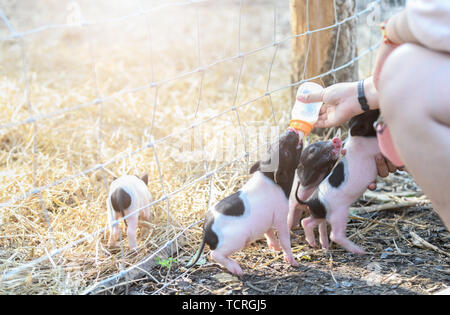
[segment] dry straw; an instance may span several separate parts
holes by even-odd
[[[154,220],[138,230],[139,251],[130,252],[123,232],[123,250],[107,247],[108,232],[100,233],[54,257],[46,256],[56,250],[106,227],[105,200],[107,194],[101,169],[75,177],[25,198],[14,200],[14,196],[22,196],[36,187],[42,187],[105,162],[115,161],[105,166],[106,184],[111,181],[113,175],[149,173],[149,188],[155,200],[199,178],[230,161],[204,161],[198,157],[218,149],[210,146],[228,130],[227,137],[236,141],[233,159],[245,153],[238,127],[250,125],[255,121],[269,126],[274,120],[271,103],[275,109],[277,124],[284,125],[288,116],[289,90],[262,98],[161,142],[154,147],[144,147],[150,141],[160,139],[227,110],[234,104],[238,105],[264,94],[267,88],[269,69],[276,48],[270,48],[243,58],[236,58],[169,82],[128,93],[120,92],[164,80],[214,62],[237,54],[239,6],[229,3],[216,12],[213,20],[207,18],[211,8],[207,6],[168,7],[155,14],[144,15],[118,23],[108,23],[94,26],[50,29],[23,37],[27,77],[24,81],[20,39],[1,42],[2,57],[0,84],[0,125],[8,126],[0,130],[0,202],[12,202],[0,211],[0,270],[2,274],[41,257],[49,257],[46,261],[22,272],[0,284],[0,294],[53,294],[82,292],[86,287],[131,266],[149,255],[187,226],[201,219],[208,204],[238,189],[246,178],[247,156],[152,207]],[[32,1],[5,8],[5,14],[19,33],[52,22],[52,14],[68,15],[71,8],[48,5],[31,18],[26,11],[34,7]],[[253,7],[243,8],[240,49],[245,52],[270,43],[274,25],[260,25],[251,19]],[[270,88],[288,84],[288,44],[280,48],[274,61]],[[85,19],[110,18],[119,12],[101,12],[105,7],[100,4],[82,12]],[[186,243],[193,245],[183,249],[193,252],[200,235],[197,229],[174,244],[175,253]],[[43,117],[56,111],[65,112],[34,123],[15,124],[31,117],[25,93],[27,81],[33,117]],[[274,11],[268,11],[264,18],[270,22]],[[93,101],[99,96],[106,100],[99,104]],[[94,60],[96,77],[91,74]],[[1,38],[9,33],[2,29]]]
[[[246,179],[249,164],[256,156],[247,157],[242,137],[247,126],[259,125],[285,127],[289,119],[290,93],[289,40],[271,47],[274,38],[289,35],[288,8],[284,3],[275,12],[271,2],[241,6],[231,2],[212,5],[192,3],[185,6],[163,6],[160,10],[109,23],[66,27],[56,27],[1,42],[0,89],[0,201],[3,205],[0,212],[0,273],[5,273],[42,257],[47,259],[0,283],[0,294],[76,294],[147,257],[186,227],[202,219],[208,205],[236,191]],[[149,187],[155,201],[187,184],[185,189],[152,206],[154,220],[138,230],[139,250],[130,252],[123,232],[122,250],[107,247],[108,232],[94,234],[106,226],[106,187],[115,175],[149,173]],[[32,0],[6,3],[4,13],[18,33],[48,24],[63,25],[77,12],[75,7],[62,5],[59,1],[48,1],[39,7]],[[139,1],[113,6],[101,2],[81,8],[85,20],[106,20],[149,9]],[[173,244],[173,256],[183,251],[193,255],[201,235],[201,226],[197,226]],[[226,151],[232,158],[204,161],[205,157]],[[10,36],[8,28],[1,28],[0,39]],[[52,250],[69,247],[59,255],[50,256]],[[87,239],[73,247],[67,245],[82,238]],[[29,194],[35,187],[44,187],[40,193]],[[27,123],[29,117],[40,118],[36,123]],[[218,149],[217,138],[223,139],[223,146]],[[207,65],[211,66],[200,71],[191,71]],[[105,163],[103,169],[94,167],[100,163]],[[256,139],[247,138],[245,143],[249,144]],[[216,167],[221,170],[208,176]],[[252,54],[238,55],[253,50]],[[201,122],[198,127],[188,127]],[[153,141],[158,144],[146,146]]]

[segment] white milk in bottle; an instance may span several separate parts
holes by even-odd
[[[298,100],[296,100],[295,104],[292,110],[291,117],[290,127],[302,132],[304,135],[308,135],[314,127],[314,125],[318,119],[320,109],[322,105],[322,102],[308,103],[303,103]],[[297,92],[297,97],[301,94],[320,93],[323,89],[321,85],[311,82],[307,82],[301,85],[300,85]]]

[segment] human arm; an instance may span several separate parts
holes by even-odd
[[[361,106],[358,101],[357,97],[358,93],[358,82],[347,82],[345,83],[339,83],[328,87],[317,93],[302,94],[297,97],[298,100],[305,103],[316,102],[323,102],[319,115],[318,121],[316,122],[315,127],[320,128],[326,128],[338,126],[347,121],[354,116],[363,113]],[[376,109],[379,107],[378,102],[378,93],[374,86],[373,77],[368,77],[364,82],[364,90],[368,103],[370,109]]]

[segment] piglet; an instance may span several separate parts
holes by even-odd
[[[357,254],[365,254],[364,250],[355,244],[346,237],[346,228],[349,206],[358,199],[367,188],[369,184],[375,181],[377,174],[375,155],[380,152],[377,141],[376,134],[373,124],[378,119],[379,110],[372,110],[354,117],[349,121],[350,135],[345,144],[346,155],[334,168],[328,177],[323,180],[313,194],[306,202],[310,212],[311,216],[302,220],[301,224],[304,229],[306,239],[311,246],[316,247],[313,228],[319,224],[319,231],[322,247],[328,249],[328,238],[326,228],[326,221],[330,222],[331,228],[330,239],[350,252]]]
[[[328,176],[339,158],[342,147],[342,140],[336,137],[329,141],[321,141],[308,145],[303,151],[300,158],[300,162],[296,171],[292,190],[289,199],[289,205],[288,224],[290,229],[294,228],[295,226],[300,220],[302,213],[305,208],[304,202],[308,199],[326,176]]]
[[[295,170],[299,160],[302,148],[298,134],[293,131],[287,131],[276,143],[272,144],[266,158],[254,164],[250,170],[252,176],[249,180],[240,190],[220,201],[208,210],[204,224],[203,239],[196,256],[187,267],[194,265],[198,261],[206,243],[210,247],[212,259],[229,270],[232,274],[243,275],[242,270],[238,263],[229,256],[245,247],[264,234],[271,249],[278,250],[283,249],[285,260],[293,266],[299,266],[294,258],[291,250],[289,229],[287,224],[288,206],[288,199],[291,189]],[[278,233],[279,240],[275,237],[274,228]]]
[[[110,237],[109,242],[111,246],[116,246],[119,238],[119,224],[112,226],[112,222],[131,213],[140,208],[141,210],[127,218],[125,222],[127,229],[127,235],[130,249],[137,249],[136,231],[138,223],[138,220],[140,213],[145,220],[150,221],[151,219],[150,207],[141,208],[151,203],[153,199],[148,189],[148,174],[146,174],[140,178],[136,176],[128,175],[122,176],[116,179],[111,183],[107,201],[107,209],[108,221],[110,225]]]

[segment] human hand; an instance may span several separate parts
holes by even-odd
[[[323,102],[323,104],[320,110],[318,120],[315,125],[315,127],[322,128],[334,127],[340,125],[356,115],[362,113],[362,111],[357,98],[358,93],[357,90],[357,82],[353,82],[349,83],[339,83],[328,87],[317,93],[302,94],[297,97],[299,101],[304,103]]]
[[[324,102],[320,110],[318,120],[314,127],[323,128],[335,127],[345,122],[354,116],[363,113],[361,106],[358,100],[358,82],[348,82],[335,84],[324,89],[318,93],[301,94],[296,98],[301,102],[305,103],[318,102]],[[379,107],[378,102],[378,92],[375,88],[372,76],[364,80],[364,92],[370,109],[376,109]]]
[[[380,153],[378,153],[375,157],[376,164],[377,168],[378,176],[383,177],[383,178],[388,176],[390,174],[388,173],[393,173],[398,169],[399,169]],[[368,189],[371,190],[375,190],[377,186],[375,181],[374,183],[369,184]]]

